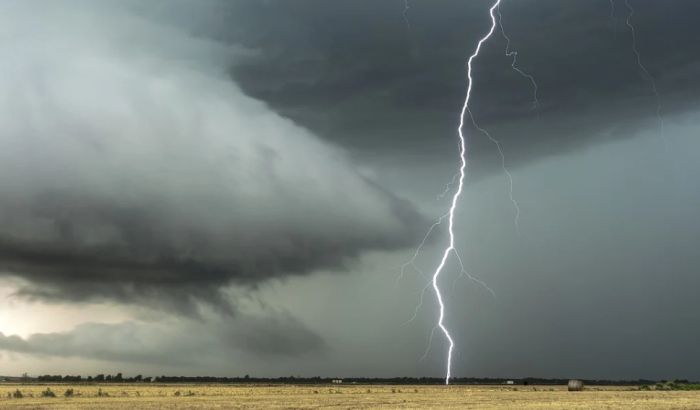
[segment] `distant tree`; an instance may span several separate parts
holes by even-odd
[[[105,377],[105,381],[107,382],[111,382],[113,380],[113,376],[110,374],[109,374]]]
[[[122,382],[123,380],[123,378],[122,373],[117,373],[117,374],[113,379],[114,382]]]
[[[135,382],[141,382],[143,380],[143,376],[139,374],[140,375],[135,376],[134,379]]]
[[[105,375],[103,374],[99,374],[95,376],[94,381],[97,382],[104,382],[105,380]]]

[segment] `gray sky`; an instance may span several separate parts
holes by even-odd
[[[101,372],[284,376],[443,376],[446,345],[438,333],[428,342],[437,317],[434,294],[422,292],[445,244],[445,230],[435,229],[412,267],[399,274],[434,219],[445,213],[458,161],[456,127],[466,85],[465,61],[489,26],[488,1],[410,1],[405,21],[403,1],[99,1],[67,0],[59,2],[9,0],[0,5],[0,241],[0,373],[92,373]],[[457,247],[467,270],[494,292],[463,275],[453,259],[442,279],[448,303],[446,321],[456,340],[454,376],[633,378],[700,378],[698,314],[700,219],[698,104],[697,1],[631,0],[637,48],[654,85],[637,64],[624,1],[607,1],[503,0],[501,19],[521,68],[536,78],[538,106],[530,82],[512,69],[499,28],[476,61],[472,106],[476,121],[502,143],[520,213],[518,228],[496,145],[468,126],[469,175],[456,218]]]

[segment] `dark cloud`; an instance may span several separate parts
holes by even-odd
[[[368,0],[338,4],[320,1],[290,2],[237,1],[238,15],[245,17],[230,34],[261,50],[259,57],[237,65],[234,73],[245,91],[268,102],[279,111],[323,135],[352,148],[361,158],[416,157],[432,160],[453,151],[456,122],[464,95],[466,57],[473,51],[474,43],[488,28],[488,1],[412,1],[409,8],[410,30],[404,25],[401,2],[379,2]],[[544,156],[553,155],[632,135],[629,130],[620,129],[606,139],[600,137],[610,125],[628,123],[631,118],[653,117],[656,107],[650,85],[636,63],[630,32],[625,23],[629,10],[618,0],[612,19],[609,1],[573,2],[546,1],[502,2],[503,23],[512,40],[511,48],[518,51],[518,65],[537,78],[541,107],[533,111],[531,84],[511,69],[503,38],[498,33],[488,42],[475,66],[474,113],[479,123],[494,131],[507,150],[510,166],[524,165]],[[632,18],[644,64],[657,81],[665,115],[697,105],[698,55],[694,47],[699,30],[693,16],[700,12],[700,4],[692,1],[662,2],[649,0],[632,2],[636,12]],[[490,158],[495,148],[477,133],[471,133],[470,158],[489,157],[475,168],[477,175],[499,169]]]
[[[341,150],[270,110],[265,104],[245,96],[225,74],[232,63],[246,54],[239,48],[198,32],[197,24],[185,29],[161,20],[157,5],[140,15],[126,5],[71,1],[35,10],[34,3],[14,2],[3,5],[3,28],[13,35],[5,37],[4,60],[12,62],[0,68],[3,88],[0,98],[2,125],[0,164],[0,221],[0,271],[29,281],[20,294],[43,299],[83,301],[94,299],[136,300],[153,305],[170,302],[186,312],[200,300],[221,303],[220,287],[229,284],[253,286],[268,279],[308,273],[321,268],[339,268],[365,250],[398,248],[412,243],[420,217],[410,203],[381,188]],[[169,13],[189,14],[194,6],[184,2]],[[213,1],[202,8],[205,21]],[[99,28],[93,21],[110,16]]]

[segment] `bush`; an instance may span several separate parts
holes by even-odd
[[[42,395],[40,396],[45,397],[56,397],[55,393],[48,388],[40,394]]]
[[[74,395],[74,389],[72,388],[68,388],[64,393],[64,397],[73,397]]]
[[[12,395],[13,398],[19,399],[23,398],[23,395],[21,391],[17,389]]]

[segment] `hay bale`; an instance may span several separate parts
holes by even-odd
[[[575,380],[573,379],[568,381],[568,391],[583,391],[584,389],[584,385],[583,381],[579,380]]]

